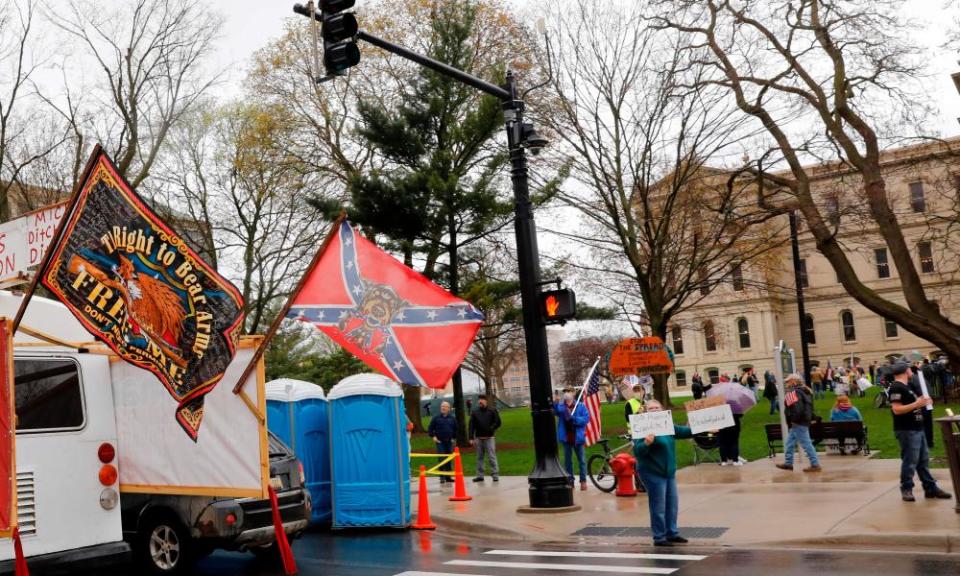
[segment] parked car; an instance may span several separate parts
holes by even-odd
[[[241,499],[166,495],[124,494],[120,504],[124,539],[131,545],[135,561],[150,573],[169,575],[183,573],[197,560],[217,549],[252,552],[256,554],[276,554],[275,535],[270,499]],[[288,537],[297,538],[307,527],[311,511],[310,495],[305,486],[302,467],[291,449],[272,433],[268,433],[271,484],[277,493],[281,517]]]

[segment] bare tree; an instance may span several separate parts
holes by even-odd
[[[95,82],[86,89],[96,95],[86,103],[98,109],[83,117],[84,125],[76,127],[77,132],[97,138],[114,159],[120,173],[136,188],[148,177],[170,130],[215,83],[219,76],[204,70],[205,61],[212,52],[221,24],[219,17],[202,0],[137,0],[115,10],[105,9],[102,4],[87,0],[71,0],[48,11],[54,23],[75,40],[80,58],[74,61],[66,60],[65,66],[91,66],[97,73]]]
[[[271,105],[236,103],[222,106],[198,108],[187,122],[175,130],[159,165],[156,187],[162,191],[156,196],[172,210],[172,217],[182,223],[192,222],[197,244],[216,255],[220,272],[235,281],[246,303],[247,333],[255,333],[264,329],[305,270],[326,232],[325,227],[316,225],[316,217],[301,201],[310,189],[297,161],[289,156],[279,142],[291,122],[284,109]]]
[[[698,301],[715,285],[729,277],[737,266],[774,247],[779,226],[768,212],[757,208],[753,189],[722,167],[732,153],[731,145],[743,131],[743,121],[731,121],[720,90],[683,85],[684,79],[698,78],[703,72],[697,62],[660,41],[646,25],[640,8],[632,4],[613,4],[595,0],[578,3],[576,7],[555,5],[549,14],[549,58],[555,71],[542,120],[562,142],[561,154],[573,164],[572,178],[578,182],[560,194],[560,200],[580,213],[582,224],[577,231],[554,231],[582,246],[579,266],[631,317],[638,313],[638,298],[652,334],[664,339],[674,317]],[[656,395],[661,402],[669,403],[665,377],[657,378]]]
[[[64,142],[65,138],[62,127],[48,121],[45,117],[46,112],[36,92],[32,78],[41,62],[34,58],[37,48],[36,11],[37,3],[33,0],[15,0],[0,6],[0,221],[6,221],[13,215],[11,209],[11,194],[22,200],[30,188],[24,176],[32,167],[41,162]],[[18,207],[24,208],[21,200]]]
[[[780,192],[778,197],[766,198],[775,210],[799,210],[821,253],[827,258],[847,292],[866,308],[939,346],[960,364],[960,327],[943,313],[925,289],[895,209],[882,165],[883,146],[904,135],[923,134],[929,106],[918,89],[924,69],[922,55],[908,34],[916,29],[904,15],[901,2],[882,0],[857,0],[839,3],[820,0],[774,1],[677,0],[657,2],[654,26],[679,33],[685,47],[715,73],[698,81],[699,85],[720,86],[730,93],[744,116],[757,120],[767,135],[773,159],[786,167],[786,174],[763,173],[762,179]],[[831,204],[815,186],[814,170],[803,164],[811,159],[832,160],[859,178],[857,193],[848,201],[865,206],[862,221],[849,224],[876,228],[899,274],[899,293],[881,293],[863,283],[854,270],[839,233],[841,219],[836,218],[836,200]]]

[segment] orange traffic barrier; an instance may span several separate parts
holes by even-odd
[[[466,492],[459,447],[455,447],[454,452],[455,470],[454,474],[455,478],[455,486],[454,495],[449,497],[449,501],[468,501],[472,499]]]
[[[417,515],[417,520],[410,526],[414,529],[421,530],[432,530],[437,527],[431,520],[429,510],[425,466],[421,466],[419,476],[419,495]]]

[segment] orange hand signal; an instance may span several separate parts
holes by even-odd
[[[548,317],[555,316],[560,304],[557,298],[551,295],[547,297],[545,301],[546,309]]]

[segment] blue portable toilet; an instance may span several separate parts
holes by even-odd
[[[333,528],[361,527],[407,527],[410,520],[410,494],[409,443],[406,432],[406,422],[401,388],[399,384],[380,374],[361,374],[345,378],[331,389],[328,396],[330,415],[330,439],[332,462]]]
[[[322,387],[308,382],[291,379],[279,379],[266,383],[267,428],[292,448],[303,466],[306,485],[312,500],[312,521],[316,523],[328,523],[331,518],[331,508],[329,434],[327,401]]]

